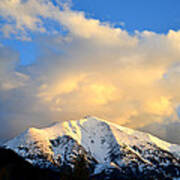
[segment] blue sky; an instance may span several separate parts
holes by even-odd
[[[147,30],[159,33],[168,33],[169,29],[178,30],[180,27],[180,13],[179,9],[180,5],[180,1],[176,0],[149,0],[151,1],[138,0],[132,1],[134,0],[106,0],[108,1],[100,0],[95,1],[89,0],[77,0],[73,2],[73,9],[77,10],[84,11],[90,16],[105,21],[109,21],[113,23],[124,22],[125,26],[124,28],[129,32],[132,32],[136,30],[142,31]]]
[[[153,0],[149,1],[139,0],[134,1],[130,0],[106,0],[108,1],[100,0],[95,1],[89,0],[73,0],[72,3],[72,9],[78,11],[84,11],[87,18],[93,18],[101,20],[103,22],[109,22],[115,25],[115,27],[119,27],[126,30],[131,34],[136,30],[141,31],[147,30],[152,31],[158,33],[167,33],[171,29],[177,31],[180,27],[180,13],[179,9],[180,5],[180,1],[176,0],[170,1],[172,0]],[[20,59],[20,63],[23,65],[27,65],[33,63],[36,59],[37,56],[36,43],[32,41],[23,42],[23,41],[12,38],[11,39],[3,38],[1,35],[1,43],[9,46],[19,51]],[[52,27],[58,31],[62,31],[60,26],[51,20],[46,21],[46,28],[47,26],[50,32]],[[37,34],[30,33],[31,38],[36,38]],[[2,19],[0,25],[2,26],[4,23],[4,19]]]

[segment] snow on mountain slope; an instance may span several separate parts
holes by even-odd
[[[144,171],[145,168],[156,169],[157,166],[163,168],[171,165],[175,166],[175,172],[176,176],[180,173],[178,169],[180,164],[180,146],[168,143],[157,138],[149,134],[137,131],[114,124],[104,120],[89,116],[79,120],[57,123],[50,127],[42,129],[30,128],[23,133],[6,143],[5,147],[13,150],[33,164],[42,167],[60,167],[65,164],[67,165],[73,166],[74,161],[79,154],[84,154],[86,159],[90,165],[97,164],[101,164],[112,165],[119,168],[127,167],[136,170]]]
[[[169,152],[178,154],[180,157],[180,147],[179,145],[171,144],[153,136],[151,134],[145,133],[128,128],[120,126],[110,122],[94,117],[86,117],[86,118],[79,120],[75,120],[67,122],[62,123],[58,123],[51,127],[50,128],[42,129],[43,135],[49,139],[52,138],[56,138],[57,136],[68,135],[75,139],[79,144],[88,148],[91,148],[91,152],[93,152],[93,147],[97,150],[98,147],[98,153],[101,149],[101,144],[100,139],[102,142],[104,137],[108,143],[107,137],[108,138],[112,141],[113,136],[119,144],[125,144],[130,146],[137,145],[135,146],[142,145],[147,145],[148,143],[153,144],[164,150],[169,151]],[[103,150],[104,151],[99,154],[105,153],[103,148]],[[93,143],[94,140],[96,140],[96,143]]]
[[[160,148],[161,148],[164,150],[168,151],[172,153],[177,153],[175,154],[180,155],[180,146],[178,145],[169,143],[158,138],[148,133],[146,133],[138,131],[125,127],[117,125],[113,123],[107,122],[111,127],[114,134],[116,134],[117,140],[119,136],[120,137],[120,141],[127,144],[131,146],[133,145],[137,145],[136,146],[149,143],[154,144]]]

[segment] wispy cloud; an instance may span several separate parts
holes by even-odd
[[[1,1],[0,2],[0,13],[1,17],[5,19],[5,22],[1,29],[5,36],[10,38],[11,34],[14,34],[18,39],[25,40],[30,40],[30,32],[48,33],[47,29],[45,26],[48,19],[52,20],[57,21],[57,16],[61,13],[60,9],[60,5],[62,8],[66,6],[61,3],[58,3],[59,6],[55,6],[52,1],[46,0],[3,0]]]

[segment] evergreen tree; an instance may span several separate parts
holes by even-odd
[[[90,179],[90,171],[88,165],[88,163],[85,159],[83,154],[79,154],[76,159],[74,168],[73,173],[73,180],[77,179],[80,180],[86,180]]]

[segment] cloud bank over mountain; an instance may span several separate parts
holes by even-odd
[[[155,131],[156,135],[173,142],[180,143],[180,139],[176,136],[172,136],[170,130],[166,127],[174,127],[170,124],[177,124],[180,128],[180,123],[178,112],[180,97],[180,31],[169,30],[168,34],[159,34],[148,31],[129,33],[125,30],[118,28],[107,22],[102,22],[97,19],[88,18],[85,13],[72,10],[69,2],[63,3],[53,2],[46,0],[2,0],[0,3],[0,15],[5,21],[1,27],[1,31],[6,38],[15,38],[25,41],[32,41],[37,44],[39,52],[36,60],[33,64],[26,66],[19,65],[19,53],[15,50],[9,48],[2,44],[0,46],[0,129],[0,137],[7,137],[7,134],[15,135],[18,132],[22,131],[29,126],[43,126],[55,121],[59,121],[71,119],[77,119],[87,114],[91,114],[106,119],[111,119],[118,124],[140,129],[147,127],[151,127],[148,131],[154,131],[154,126],[157,124],[163,131]],[[61,30],[54,29],[54,24],[58,25]],[[38,38],[33,38],[32,34],[39,34]],[[51,20],[52,26],[46,23]]]

